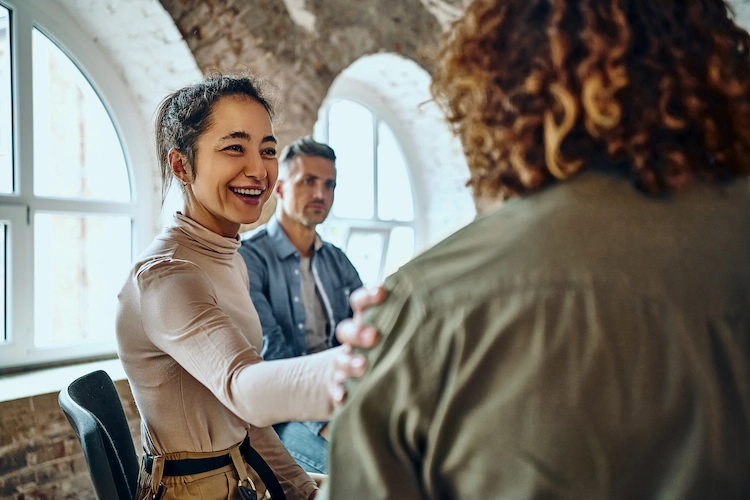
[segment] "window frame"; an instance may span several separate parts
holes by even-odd
[[[131,218],[131,258],[153,238],[156,219],[149,157],[143,122],[137,111],[136,101],[108,57],[94,39],[54,0],[0,0],[0,4],[10,11],[11,97],[13,116],[13,142],[14,194],[0,194],[0,220],[12,219],[14,226],[9,233],[7,271],[9,276],[6,293],[7,315],[6,342],[0,344],[0,372],[11,371],[36,365],[45,365],[115,355],[114,317],[111,341],[73,344],[42,349],[34,347],[34,216],[37,211],[73,215],[125,215]],[[128,170],[131,195],[131,202],[92,201],[35,196],[33,192],[33,134],[32,33],[34,27],[49,38],[75,65],[89,82],[107,111],[120,141]]]
[[[340,76],[334,84],[319,109],[314,135],[317,140],[327,143],[329,138],[329,111],[332,104],[339,100],[351,101],[368,109],[373,114],[373,144],[374,176],[373,180],[374,208],[373,217],[369,219],[345,218],[335,216],[332,210],[323,225],[324,230],[327,224],[338,222],[343,226],[341,239],[345,250],[348,245],[350,234],[355,231],[380,233],[385,235],[377,282],[383,282],[387,253],[391,230],[396,227],[411,227],[414,232],[414,240],[415,256],[425,245],[425,233],[422,229],[425,223],[423,211],[419,209],[421,196],[415,181],[414,165],[418,162],[409,152],[408,144],[409,136],[401,125],[396,113],[392,111],[387,102],[369,88],[356,81]],[[390,128],[406,164],[406,173],[408,177],[412,196],[414,218],[410,221],[401,221],[395,220],[385,221],[378,218],[378,160],[379,126],[381,122]]]

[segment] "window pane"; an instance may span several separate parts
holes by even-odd
[[[35,29],[32,36],[33,50],[34,147],[34,193],[39,196],[128,202],[131,198],[129,180],[124,154],[113,124],[103,104],[85,77],[65,54],[43,34]]]
[[[38,213],[34,219],[35,249],[34,253],[35,345],[39,348],[81,342],[114,341],[114,326],[117,295],[129,269],[131,254],[131,219],[125,216],[85,216]]]
[[[377,285],[379,281],[379,274],[383,251],[383,237],[380,233],[376,233],[360,231],[352,231],[350,235],[346,251],[348,257],[357,270],[363,283],[367,287],[371,287]]]
[[[8,308],[7,300],[8,266],[7,258],[8,226],[6,223],[0,223],[0,262],[2,266],[2,270],[0,274],[0,327],[2,330],[2,335],[0,335],[0,343],[8,341],[7,307]]]
[[[382,220],[412,221],[414,217],[414,210],[411,187],[406,162],[396,139],[391,129],[384,123],[380,121],[378,129],[378,218]]]
[[[414,256],[415,243],[414,230],[410,227],[394,227],[390,234],[388,248],[386,254],[385,268],[384,275],[388,276],[398,270],[398,268],[410,260]]]
[[[348,235],[348,224],[344,223],[344,222],[333,217],[328,217],[323,224],[317,226],[316,230],[320,235],[322,239],[342,249],[346,249],[346,239]]]
[[[373,115],[368,109],[352,101],[340,100],[331,105],[329,113],[329,143],[336,153],[337,181],[333,213],[336,217],[369,219],[374,217],[374,202]]]
[[[14,192],[14,179],[12,145],[13,141],[12,126],[11,69],[10,40],[10,14],[8,10],[0,6],[0,193],[7,194]]]

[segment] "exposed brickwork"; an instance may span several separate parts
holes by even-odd
[[[284,103],[284,115],[276,131],[282,143],[311,132],[320,106],[335,76],[361,56],[382,51],[397,53],[426,66],[428,50],[435,46],[442,28],[437,18],[418,0],[379,0],[357,1],[311,0],[296,2],[277,0],[258,2],[243,0],[161,0],[162,5],[171,14],[203,71],[245,68],[269,78],[280,86],[280,96]],[[305,16],[291,16],[286,5],[303,4]],[[308,29],[310,20],[314,20],[313,30]]]
[[[0,403],[0,500],[95,500],[95,495],[79,441],[57,402],[57,393],[53,393]],[[115,385],[119,393],[136,445],[136,450],[140,450],[140,419],[128,385],[126,381],[117,381]]]

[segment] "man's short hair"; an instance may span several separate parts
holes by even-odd
[[[288,174],[290,161],[297,156],[313,156],[327,159],[335,163],[336,157],[334,150],[328,145],[316,141],[309,136],[305,136],[300,138],[289,144],[283,149],[280,155],[279,168],[279,178],[285,177]]]

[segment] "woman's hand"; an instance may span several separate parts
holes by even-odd
[[[366,366],[366,360],[364,356],[353,352],[353,348],[371,348],[376,344],[379,336],[378,332],[371,326],[363,324],[362,320],[364,311],[369,307],[381,303],[385,298],[387,293],[383,287],[378,287],[371,289],[359,288],[353,292],[350,298],[350,302],[353,312],[353,318],[341,321],[336,328],[336,337],[344,347],[334,360],[334,371],[333,383],[330,389],[330,394],[335,406],[340,406],[346,399],[345,381],[349,378],[358,378],[364,374]]]

